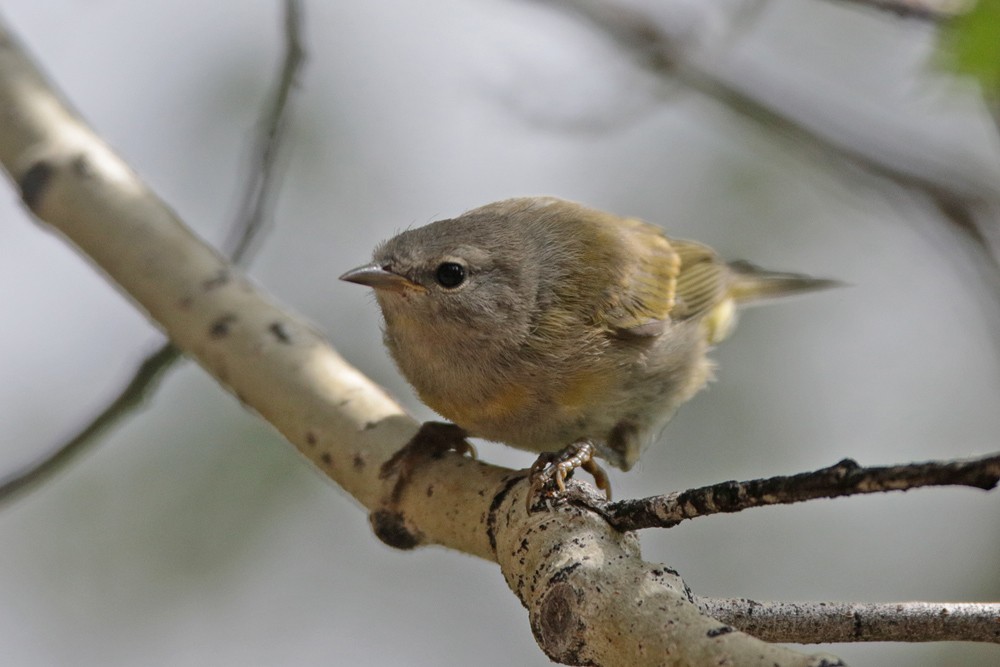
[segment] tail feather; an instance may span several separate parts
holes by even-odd
[[[738,261],[728,264],[734,277],[729,289],[729,295],[736,303],[743,305],[819,290],[846,286],[842,282],[830,279],[816,278],[802,274],[764,270],[746,261]]]

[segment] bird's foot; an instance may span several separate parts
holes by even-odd
[[[379,475],[380,479],[388,479],[394,476],[398,478],[392,493],[392,501],[397,502],[404,488],[422,460],[439,458],[447,452],[454,451],[474,459],[478,456],[474,446],[465,439],[467,435],[466,431],[455,424],[440,422],[424,422],[412,439],[382,465]]]
[[[553,497],[561,495],[566,491],[565,480],[570,479],[575,468],[581,468],[593,476],[597,488],[605,492],[607,499],[611,499],[610,481],[606,473],[593,459],[597,448],[588,440],[580,440],[556,452],[543,452],[532,466],[529,473],[530,487],[527,498],[527,505],[529,511],[539,495],[546,497]]]

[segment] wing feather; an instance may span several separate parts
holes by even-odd
[[[660,229],[637,220],[627,219],[622,222],[625,229],[625,244],[631,260],[624,263],[630,267],[616,285],[617,294],[613,295],[612,302],[620,305],[619,309],[613,309],[609,324],[623,334],[637,336],[659,335],[665,328],[667,323],[702,316],[712,311],[726,299],[731,275],[727,266],[711,248],[695,242],[669,239]]]

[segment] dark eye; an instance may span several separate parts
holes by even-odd
[[[449,289],[457,287],[464,282],[466,275],[465,268],[460,264],[452,262],[445,262],[438,265],[435,275],[436,280],[441,286]]]

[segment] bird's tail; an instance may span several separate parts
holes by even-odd
[[[729,295],[738,305],[746,305],[818,290],[845,286],[841,281],[813,277],[803,274],[767,271],[745,261],[738,261],[728,264],[734,276],[729,289]]]

